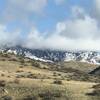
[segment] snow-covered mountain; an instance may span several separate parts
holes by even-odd
[[[66,56],[65,61],[72,61],[70,60],[75,61],[85,62],[93,64],[100,64],[100,52],[88,51],[78,51],[76,52],[66,52]]]
[[[10,53],[13,53],[17,55],[22,55],[29,58],[45,62],[51,62],[66,61],[77,61],[90,63],[95,64],[100,64],[100,52],[88,51],[74,51],[76,52],[71,51],[67,51],[53,50],[46,50],[40,49],[42,50],[38,49],[32,49],[24,48],[20,46],[15,46],[17,47],[13,47],[7,48],[8,47],[4,48],[1,48],[0,50],[3,51]]]

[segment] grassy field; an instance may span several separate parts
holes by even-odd
[[[24,58],[20,56],[16,56],[12,54],[0,54],[0,100],[100,100],[100,93],[98,88],[96,88],[96,87],[100,80],[99,79],[99,78],[94,76],[88,75],[88,72],[96,68],[97,66],[84,63],[74,62],[70,62],[62,63],[64,62],[58,63],[45,63],[37,61],[32,60],[27,58]]]

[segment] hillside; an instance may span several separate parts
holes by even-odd
[[[81,100],[100,100],[98,99],[97,99],[97,95],[95,96],[87,95],[87,93],[91,93],[93,89],[92,87],[98,83],[99,81],[100,83],[100,78],[98,77],[92,76],[87,73],[91,70],[92,70],[98,66],[94,65],[78,62],[71,62],[63,63],[65,62],[57,63],[50,63],[33,60],[12,54],[8,53],[0,53],[0,100]],[[86,72],[86,68],[87,66],[87,70]]]
[[[2,46],[0,50],[5,52],[12,53],[19,55],[22,55],[29,58],[42,61],[47,62],[59,62],[64,61],[62,62],[76,61],[88,63],[92,64],[96,64],[100,65],[100,52],[96,51],[76,51],[60,50],[44,49],[31,49],[20,46],[9,47],[5,46],[3,48]]]

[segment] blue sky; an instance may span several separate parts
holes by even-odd
[[[58,49],[62,49],[67,50],[65,49],[76,50],[81,50],[79,49],[86,50],[99,50],[98,43],[100,39],[98,36],[99,36],[99,31],[100,6],[100,0],[0,0],[0,36],[1,34],[0,41],[0,45],[4,44],[15,45],[19,45],[17,44],[31,48],[45,48]],[[75,43],[78,43],[76,48]]]
[[[45,32],[43,31],[49,30],[49,31],[56,27],[57,22],[62,21],[66,19],[71,17],[71,7],[74,6],[83,6],[84,8],[89,8],[91,2],[88,1],[90,0],[62,0],[62,3],[60,4],[56,4],[54,0],[47,0],[47,3],[46,8],[45,6],[42,12],[39,13],[41,14],[34,13],[34,11],[30,14],[28,15],[28,19],[29,23],[30,23],[36,26],[39,30],[40,31]],[[22,22],[24,21],[21,22],[21,20],[16,18],[15,19],[14,21],[13,19],[8,22],[6,22],[7,28],[11,28],[9,29],[13,30],[18,27],[19,28],[20,26],[23,30],[24,27],[29,29],[29,27],[25,25],[26,24]],[[6,9],[7,5],[10,0],[0,0],[0,9],[1,15],[3,18],[2,13],[4,13],[5,9]],[[18,0],[14,0],[16,1]],[[90,9],[86,9],[88,10]],[[27,1],[28,3],[28,0]],[[16,9],[17,11],[17,8]]]

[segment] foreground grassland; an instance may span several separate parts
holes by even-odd
[[[92,65],[84,63],[76,62],[70,62],[62,63],[64,62],[58,63],[45,63],[37,61],[32,60],[27,58],[24,58],[20,56],[16,56],[12,54],[2,54],[1,52],[0,57],[0,100],[100,100],[100,86],[98,83],[100,82],[100,78],[96,76],[89,75],[88,73],[97,67],[96,65]]]

